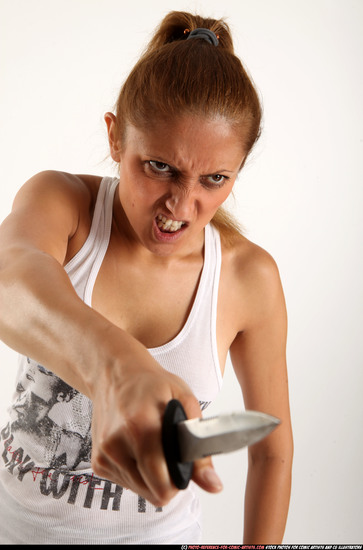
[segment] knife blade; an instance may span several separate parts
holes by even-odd
[[[178,489],[186,489],[192,476],[193,463],[196,459],[217,454],[230,452],[253,444],[265,437],[280,424],[280,420],[272,416],[256,411],[247,411],[220,415],[215,417],[205,418],[187,419],[186,415],[181,403],[173,398],[167,405],[164,415],[162,429],[162,441],[164,453],[171,478]]]

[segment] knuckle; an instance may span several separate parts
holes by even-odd
[[[137,452],[142,450],[143,444],[147,437],[148,429],[145,423],[142,419],[136,417],[129,423],[125,429],[125,436],[132,446]]]
[[[124,420],[122,428],[122,432],[125,439],[130,442],[132,446],[137,446],[143,438],[143,434],[145,430],[145,423],[146,417],[141,413],[137,412],[124,418]]]
[[[91,464],[93,472],[97,475],[101,477],[107,475],[109,469],[108,466],[108,462],[106,458],[103,454],[98,452],[93,454],[91,460]]]
[[[194,461],[194,468],[195,470],[199,470],[204,469],[208,467],[213,467],[212,461],[211,457],[205,457]]]
[[[167,505],[175,495],[177,491],[172,490],[169,488],[165,488],[163,489],[159,489],[157,493],[154,497],[154,501],[153,504],[158,507],[162,507]]]
[[[201,412],[199,403],[195,396],[191,394],[186,394],[188,395],[183,396],[183,405],[188,417],[190,418],[195,417],[201,416]]]

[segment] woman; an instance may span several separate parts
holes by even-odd
[[[233,222],[221,208],[260,133],[261,110],[255,89],[234,52],[231,37],[226,23],[174,11],[164,19],[146,51],[121,89],[115,114],[105,114],[111,155],[119,167],[119,178],[104,178],[47,171],[32,177],[17,194],[12,212],[0,228],[0,285],[1,312],[0,337],[21,354],[17,390],[8,423],[2,428],[1,494],[2,542],[23,543],[193,543],[200,541],[200,510],[193,483],[184,491],[178,491],[170,479],[161,444],[161,424],[166,404],[174,397],[182,403],[188,417],[197,417],[219,391],[228,351],[243,392],[246,409],[262,410],[283,420],[280,428],[250,449],[245,502],[244,542],[249,543],[277,543],[282,541],[289,502],[292,450],[285,355],[286,335],[286,312],[278,271],[272,257],[242,236]],[[209,457],[195,462],[192,481],[207,491],[217,492],[223,489]],[[64,391],[51,391],[58,378]],[[27,396],[26,407],[21,407],[22,396]]]

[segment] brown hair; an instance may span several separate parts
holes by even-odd
[[[116,106],[116,118],[117,128],[121,136],[125,136],[126,124],[130,123],[139,128],[144,128],[155,120],[174,118],[184,114],[203,116],[207,118],[224,117],[234,126],[241,138],[241,146],[247,157],[260,134],[261,116],[261,108],[257,93],[239,58],[235,56],[230,30],[225,21],[206,18],[184,12],[171,11],[163,20],[154,35],[144,53],[133,69],[122,87]],[[227,239],[239,230],[239,226],[228,213],[219,208],[212,221]],[[219,43],[216,47],[201,37],[187,40],[189,33],[197,28],[206,28],[212,31],[218,36]]]

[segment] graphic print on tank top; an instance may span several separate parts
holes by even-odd
[[[51,372],[27,357],[19,372],[14,400],[10,412],[10,418],[9,429],[14,441],[19,439],[24,447],[40,467],[47,468],[60,468],[65,467],[70,470],[75,470],[81,467],[90,467],[91,443],[91,422],[92,408],[91,401]]]

